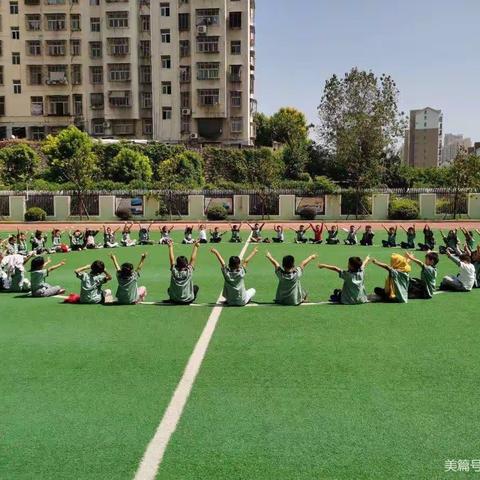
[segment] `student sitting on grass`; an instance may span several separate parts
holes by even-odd
[[[470,255],[463,253],[458,256],[456,256],[452,250],[448,249],[446,253],[449,259],[453,261],[459,268],[459,272],[458,276],[448,276],[444,277],[439,288],[444,291],[465,292],[470,292],[474,287],[476,279],[476,273],[474,265],[472,263]]]
[[[233,224],[235,225],[230,224],[231,237],[229,241],[231,243],[241,243],[242,240],[240,236],[240,232],[242,227],[242,223],[238,224],[240,225]]]
[[[210,232],[210,243],[216,243],[214,244],[220,243],[225,232],[220,232],[219,227],[215,227],[213,231],[211,229]]]
[[[306,236],[306,232],[311,228],[309,225],[306,229],[304,225],[300,225],[298,230],[294,230],[296,229],[290,227],[290,231],[291,230],[296,233],[295,234],[295,238],[294,242],[298,244],[305,244],[308,242],[308,238]]]
[[[182,241],[182,244],[186,245],[187,244],[192,244],[194,243],[193,234],[193,226],[186,226],[184,232],[184,237]]]
[[[461,253],[459,246],[458,234],[457,229],[450,229],[446,237],[441,230],[439,230],[445,245],[439,246],[439,252],[442,254],[447,254],[449,249],[458,255]]]
[[[159,243],[159,244],[164,245],[169,245],[172,240],[170,235],[174,228],[172,225],[169,229],[168,227],[164,225],[165,226],[159,227],[159,228],[161,236]]]
[[[262,231],[265,225],[265,223],[264,222],[261,226],[258,222],[253,225],[247,223],[250,228],[252,233],[250,241],[253,243],[261,243],[262,241]]]
[[[34,234],[32,236],[30,240],[31,246],[33,251],[37,254],[41,254],[45,252],[47,252],[46,244],[47,240],[47,238],[40,230],[36,230]]]
[[[31,281],[31,295],[34,297],[48,297],[63,294],[66,290],[59,286],[52,286],[45,281],[51,272],[65,265],[65,260],[59,263],[50,267],[47,266],[51,263],[50,257],[46,262],[43,256],[34,257],[31,263],[30,277]]]
[[[340,241],[338,238],[338,232],[339,230],[338,225],[332,225],[330,229],[326,226],[328,235],[326,240],[326,244],[331,245],[336,245],[340,243]]]
[[[185,256],[179,256],[175,261],[173,242],[169,242],[169,258],[171,270],[171,279],[168,291],[169,297],[169,303],[180,305],[188,305],[194,302],[198,294],[199,288],[198,286],[193,284],[193,273],[195,266],[199,246],[199,242],[194,243],[190,260],[189,262]]]
[[[150,230],[154,222],[151,222],[147,227],[143,226],[139,223],[139,232],[138,245],[153,245],[154,243],[150,238]]]
[[[416,231],[415,226],[412,226],[407,229],[402,225],[401,227],[407,235],[407,241],[405,242],[401,242],[401,244],[400,245],[402,249],[415,249],[415,247]]]
[[[473,252],[476,248],[476,243],[475,236],[473,230],[468,230],[462,227],[461,226],[461,230],[465,237],[465,240],[469,250]]]
[[[205,225],[201,224],[199,227],[199,238],[198,242],[201,244],[206,244],[208,243],[207,236],[207,230]]]
[[[478,245],[475,251],[474,251],[470,253],[472,261],[473,264],[475,269],[476,275],[476,279],[475,283],[474,288],[480,288],[480,245]]]
[[[81,283],[81,287],[79,299],[79,304],[95,304],[112,303],[112,298],[111,291],[108,289],[103,290],[101,287],[112,279],[111,275],[105,270],[105,266],[103,262],[99,260],[95,260],[92,264],[81,267],[75,270],[75,274]],[[86,273],[88,269],[90,272]]]
[[[116,248],[120,246],[116,240],[116,233],[119,229],[121,227],[118,227],[114,230],[112,231],[111,227],[106,227],[104,224],[103,228],[104,232],[104,248]]]
[[[87,229],[85,233],[85,248],[88,249],[98,249],[103,248],[103,245],[95,243],[95,239],[96,235],[100,232],[96,230]]]
[[[30,291],[30,281],[25,276],[25,264],[31,259],[35,252],[31,252],[27,257],[17,254],[7,255],[0,260],[0,270],[4,272],[4,275],[2,275],[3,289],[10,292],[21,293]]]
[[[329,299],[334,303],[339,303],[345,305],[355,305],[367,303],[368,301],[364,283],[365,279],[365,269],[370,259],[368,256],[363,262],[359,257],[351,257],[348,262],[348,266],[347,270],[343,270],[338,267],[324,264],[320,264],[317,266],[321,269],[325,269],[333,271],[339,274],[339,277],[344,280],[343,287],[342,289],[336,289]]]
[[[405,254],[408,259],[418,265],[421,269],[421,278],[411,278],[409,285],[409,299],[432,299],[436,288],[437,270],[437,266],[439,262],[439,257],[437,253],[433,252],[428,252],[425,257],[425,263],[415,257],[412,253],[406,252]]]
[[[17,253],[21,255],[26,256],[28,253],[27,238],[25,232],[20,232],[17,228]]]
[[[390,265],[380,262],[375,259],[372,260],[372,263],[388,271],[389,275],[386,281],[385,288],[375,288],[375,294],[380,297],[383,301],[389,302],[408,303],[408,295],[411,267],[408,259],[398,254],[393,254],[391,257],[391,263]]]
[[[258,248],[255,248],[249,256],[243,261],[237,256],[230,257],[228,267],[226,264],[222,256],[216,249],[212,248],[211,253],[215,255],[221,265],[221,269],[224,279],[223,295],[226,300],[226,304],[230,306],[245,306],[252,300],[256,293],[255,289],[246,289],[244,280],[246,273],[246,268],[250,262],[258,252]]]
[[[351,246],[356,245],[358,244],[357,233],[360,229],[360,225],[359,227],[355,227],[354,225],[351,225],[348,229],[344,228],[341,229],[348,234],[344,241],[345,245],[349,245]]]
[[[70,249],[62,240],[62,232],[58,229],[54,229],[52,232],[52,248],[50,249],[50,253],[67,253],[71,250]]]
[[[138,287],[138,280],[146,258],[147,254],[143,253],[136,269],[134,267],[131,263],[124,263],[120,266],[115,255],[110,256],[114,265],[117,275],[118,285],[116,295],[118,305],[133,305],[144,301],[147,294],[147,290],[145,286]]]
[[[310,239],[310,242],[314,244],[322,244],[323,240],[322,239],[324,227],[323,221],[321,225],[316,225],[310,224],[310,228],[311,228],[314,235],[314,237]]]
[[[312,255],[307,258],[297,267],[295,265],[295,260],[293,256],[289,255],[284,257],[282,263],[282,267],[272,256],[269,251],[266,256],[275,268],[275,273],[278,279],[278,285],[275,300],[276,304],[288,306],[298,306],[307,300],[307,292],[303,290],[300,279],[303,275],[305,267],[311,262],[317,258],[317,255]]]
[[[16,238],[16,237],[12,235],[8,237],[6,245],[6,251],[7,255],[13,255],[18,253],[18,248]]]
[[[393,227],[393,226],[388,228],[384,225],[382,225],[382,226],[387,233],[387,240],[382,240],[382,243],[383,247],[388,248],[393,248],[397,246],[396,235],[397,237],[397,226]]]
[[[434,249],[435,247],[435,241],[434,234],[429,225],[425,225],[425,226],[423,230],[424,236],[424,243],[419,243],[419,249],[422,251],[430,251]]]
[[[375,236],[374,232],[373,231],[372,226],[368,225],[367,225],[360,241],[361,246],[373,246],[373,240]]]
[[[136,240],[131,239],[131,230],[133,226],[133,222],[129,222],[129,223],[125,222],[122,232],[121,246],[126,247],[131,247],[136,246]]]
[[[81,251],[84,247],[84,236],[83,232],[78,229],[72,232],[69,232],[70,246],[71,251]]]
[[[272,238],[272,242],[275,243],[284,243],[284,229],[282,225],[274,225],[274,231],[276,232],[276,236]]]

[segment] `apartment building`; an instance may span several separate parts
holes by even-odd
[[[451,164],[461,149],[468,151],[472,146],[472,142],[470,138],[466,138],[461,134],[446,134],[444,138],[442,153],[442,157],[441,166],[447,166]]]
[[[255,136],[252,118],[256,107],[254,96],[255,68],[255,0],[175,0],[151,2],[147,0],[14,0],[0,3],[0,136],[39,139],[72,123],[98,137],[142,138],[174,143],[191,142],[251,145]]]
[[[443,121],[443,116],[441,110],[437,110],[428,107],[418,110],[412,110],[410,113],[410,124],[405,136],[405,146],[404,151],[406,163],[414,167],[422,168],[435,167],[441,165],[442,151]]]

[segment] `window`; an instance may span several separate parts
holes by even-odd
[[[48,14],[46,15],[47,23],[46,27],[48,31],[62,31],[66,29],[66,18],[65,14]]]
[[[41,41],[39,40],[32,40],[26,42],[26,51],[27,55],[33,56],[37,56],[41,55]]]
[[[172,87],[171,82],[162,82],[162,94],[165,95],[171,95],[172,91]]]
[[[232,117],[231,120],[231,133],[241,133],[243,130],[243,118],[241,117]]]
[[[34,116],[39,116],[43,115],[43,97],[41,96],[32,96],[31,99],[31,115]]]
[[[63,5],[65,4],[65,0],[47,0],[44,2],[48,5]]]
[[[80,56],[81,54],[81,40],[79,39],[74,39],[70,40],[70,52],[72,56]]]
[[[242,66],[240,65],[231,65],[229,74],[231,83],[232,82],[241,82],[242,78]]]
[[[161,42],[164,43],[170,43],[171,39],[170,29],[162,29],[161,32]]]
[[[197,18],[196,22],[197,26],[200,25],[218,25],[220,16],[219,17],[220,9],[196,9],[196,18]]]
[[[15,40],[19,40],[20,38],[20,34],[19,27],[11,27],[11,38]]]
[[[100,4],[100,0],[90,0],[89,2],[90,6],[99,6]]]
[[[27,67],[28,75],[28,81],[30,85],[41,85],[43,82],[43,67],[40,65],[30,65]]]
[[[104,97],[103,93],[91,93],[90,96],[90,108],[93,109],[103,109],[104,107]]]
[[[141,15],[140,18],[141,30],[144,32],[149,32],[150,30],[150,16],[148,15]]]
[[[90,69],[90,80],[92,84],[103,84],[103,67],[101,66],[91,66]]]
[[[140,83],[146,84],[150,84],[151,82],[151,66],[149,65],[141,65],[140,68]]]
[[[4,83],[4,66],[2,65],[0,65],[0,85],[3,85]]]
[[[186,91],[187,92],[181,92],[181,106],[182,110],[184,108],[189,109],[191,106],[190,96],[190,92]]]
[[[130,63],[120,63],[118,64],[109,64],[108,67],[109,81],[114,82],[130,82]]]
[[[81,24],[80,15],[78,14],[74,14],[70,15],[70,27],[72,31],[81,31]]]
[[[64,56],[66,53],[66,41],[64,40],[50,40],[46,42],[48,55],[53,56]]]
[[[139,46],[139,51],[140,57],[145,58],[147,58],[151,56],[151,45],[150,40],[141,40]]]
[[[3,56],[3,42],[0,38],[0,56]]]
[[[235,41],[231,41],[231,54],[234,55],[240,55],[241,53],[241,41],[239,40],[233,40]]]
[[[105,124],[104,119],[100,119],[96,118],[98,119],[92,119],[91,126],[91,131],[92,135],[104,135],[105,131],[104,122]]]
[[[38,14],[29,14],[25,16],[26,24],[26,29],[29,31],[40,31],[41,29],[41,16]]]
[[[153,134],[153,124],[151,119],[144,119],[142,125],[142,133],[147,136]]]
[[[32,140],[39,141],[44,139],[45,137],[45,127],[41,126],[32,126],[31,129],[31,136]]]
[[[236,108],[241,108],[242,104],[242,92],[240,91],[232,91],[230,92],[231,102],[231,107]]]
[[[170,69],[171,67],[171,57],[169,56],[161,56],[161,62],[162,68],[166,69]]]
[[[242,12],[230,12],[229,17],[229,25],[231,29],[240,29],[242,26]]]
[[[69,96],[61,96],[57,95],[48,97],[47,98],[48,115],[55,116],[65,116],[69,115]]]
[[[124,56],[129,54],[129,38],[108,38],[109,54],[112,56]]]
[[[21,85],[21,81],[19,80],[13,80],[13,93],[16,94],[21,94],[22,90]]]
[[[201,106],[215,106],[219,104],[219,89],[199,89],[198,92],[198,101]]]
[[[46,81],[47,84],[52,85],[63,84],[67,84],[67,65],[48,65],[47,68],[48,77]]]
[[[19,13],[18,6],[18,2],[16,1],[10,1],[10,14],[17,14]]]
[[[83,99],[81,94],[75,94],[72,96],[73,104],[73,114],[76,116],[81,116],[83,113]]]
[[[128,28],[129,23],[128,22],[128,12],[126,11],[119,11],[117,12],[107,12],[107,19],[109,28]]]
[[[5,96],[0,96],[0,116],[4,116],[5,114]]]
[[[116,135],[134,135],[135,131],[135,123],[130,120],[118,120],[113,123],[112,128],[112,133]]]
[[[141,108],[148,109],[152,108],[152,93],[150,92],[141,92],[141,99],[140,97],[141,104]]]
[[[200,53],[219,53],[219,36],[212,37],[214,36],[206,36],[204,37],[197,37],[197,51]]]
[[[102,42],[89,42],[90,57],[93,58],[101,58],[102,56]]]
[[[190,30],[190,14],[188,13],[180,13],[179,16],[179,31],[186,31]]]
[[[100,18],[98,17],[91,17],[90,20],[90,26],[91,32],[100,32],[101,30],[100,22]]]
[[[186,57],[190,56],[190,41],[188,40],[180,40],[179,44],[180,48],[180,57]]]
[[[20,63],[20,53],[18,52],[12,52],[12,64],[15,65],[19,65]]]
[[[181,119],[181,133],[184,134],[189,134],[191,131],[191,118],[188,116],[182,116]]]
[[[190,66],[181,66],[180,69],[180,82],[183,83],[189,83],[191,80],[191,70]]]
[[[109,105],[112,107],[123,108],[127,108],[131,106],[131,91],[109,91]]]
[[[220,64],[219,62],[207,63],[201,62],[197,64],[197,80],[212,80],[219,79],[219,74]]]
[[[72,64],[70,68],[71,68],[71,81],[73,85],[81,85],[82,83],[82,65],[80,64]]]
[[[172,116],[172,108],[170,107],[163,107],[162,110],[162,120],[171,120]]]
[[[160,13],[162,17],[170,17],[170,4],[168,3],[160,3]]]

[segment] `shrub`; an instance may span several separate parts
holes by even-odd
[[[127,221],[131,219],[132,217],[131,209],[130,209],[126,207],[120,207],[122,208],[118,208],[115,214],[117,217],[118,218],[123,221]]]
[[[40,221],[45,221],[47,216],[45,211],[42,209],[38,207],[31,207],[26,211],[25,216],[25,221],[35,222]]]
[[[347,215],[366,216],[372,214],[372,198],[370,195],[360,192],[358,193],[353,190],[342,192],[341,203],[341,211],[342,215]]]
[[[408,220],[417,219],[419,215],[419,206],[418,202],[407,198],[399,198],[393,197],[390,202],[389,209],[389,218],[393,220]]]
[[[317,214],[316,209],[308,207],[303,209],[299,212],[299,214],[302,220],[308,220],[310,221],[315,220]]]
[[[224,220],[228,217],[228,212],[226,208],[220,205],[212,205],[207,211],[207,216],[208,220],[213,221],[217,221]]]

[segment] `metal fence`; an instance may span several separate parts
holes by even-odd
[[[279,215],[279,195],[275,193],[271,192],[263,192],[261,193],[257,192],[249,195],[249,215],[258,216],[262,216]]]
[[[358,217],[368,216],[372,214],[372,195],[371,195],[362,191],[359,195],[355,192],[348,191],[343,193],[341,199],[341,214],[348,216],[360,216]]]
[[[160,202],[165,208],[167,212],[171,215],[175,215],[180,217],[185,216],[189,214],[189,194],[179,193],[170,192],[160,196]]]
[[[468,194],[461,192],[457,194],[450,192],[446,192],[442,193],[436,193],[436,213],[440,215],[449,216],[464,215],[468,215]]]
[[[86,217],[99,215],[99,195],[97,194],[85,193],[80,196],[75,194],[71,196],[70,207],[70,215],[73,216],[86,216]]]
[[[10,211],[9,204],[10,204],[9,200],[9,196],[5,195],[1,195],[0,198],[0,216],[4,217],[8,217],[10,215]]]
[[[47,216],[55,216],[54,203],[54,194],[29,194],[26,199],[26,208],[28,209],[36,207],[41,209],[45,211]]]

